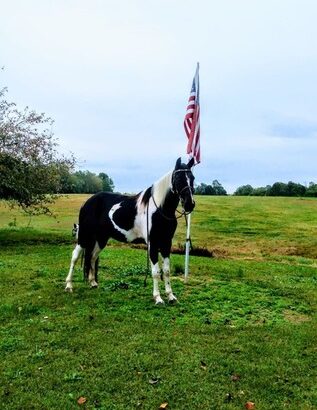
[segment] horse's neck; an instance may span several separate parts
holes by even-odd
[[[171,189],[172,187],[172,175],[173,171],[171,171],[165,175],[159,180],[153,184],[153,189],[152,193],[156,206],[160,207],[167,212],[174,213],[177,207],[179,200],[178,196],[173,193]]]
[[[179,199],[178,195],[174,194],[170,189],[169,192],[167,194],[163,205],[162,208],[163,213],[168,216],[174,216],[175,214],[176,209],[179,203]]]

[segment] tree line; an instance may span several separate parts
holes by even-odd
[[[114,182],[106,173],[102,172],[98,174],[98,175],[87,170],[86,171],[64,172],[61,176],[60,182],[59,193],[67,194],[72,193],[95,193],[101,191],[114,192]]]
[[[288,183],[276,182],[272,185],[268,185],[264,187],[260,187],[254,188],[249,184],[240,186],[236,190],[233,195],[240,196],[273,196],[296,197],[317,197],[317,184],[311,181],[308,186],[302,185],[302,184],[289,181]]]

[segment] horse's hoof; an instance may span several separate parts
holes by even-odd
[[[164,302],[160,297],[156,297],[155,299],[154,297],[155,303],[155,305],[161,307],[159,306],[164,306],[165,303]]]
[[[65,288],[65,292],[72,293],[73,291],[74,290],[70,287],[66,286]]]
[[[93,282],[92,281],[90,285],[92,289],[98,288],[98,283],[94,281]]]
[[[178,301],[175,295],[171,292],[169,293],[167,293],[167,297],[169,305],[170,304],[176,304]]]

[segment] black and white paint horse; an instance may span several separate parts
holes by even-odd
[[[66,291],[73,291],[72,279],[75,264],[84,250],[84,275],[89,280],[91,287],[97,287],[98,256],[100,252],[106,245],[110,237],[125,242],[142,242],[148,244],[153,281],[153,296],[156,304],[163,304],[159,289],[160,272],[159,261],[159,253],[161,253],[163,260],[162,268],[167,298],[170,303],[178,301],[172,291],[170,280],[170,255],[173,236],[177,226],[176,209],[180,201],[185,212],[190,213],[195,207],[193,196],[193,184],[194,178],[190,168],[194,165],[192,160],[186,165],[178,158],[174,170],[170,171],[150,187],[134,196],[130,196],[105,192],[98,193],[89,198],[80,210],[79,217],[78,242],[72,254],[70,269],[66,281]]]

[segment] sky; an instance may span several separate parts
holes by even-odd
[[[198,0],[194,2],[185,0],[53,0],[0,0],[1,12],[0,38],[0,86],[8,87],[7,98],[22,108],[28,106],[53,118],[55,122],[52,130],[59,141],[60,151],[67,155],[71,152],[77,157],[79,169],[107,173],[114,181],[116,190],[123,192],[139,192],[173,168],[178,156],[186,162],[186,139],[183,122],[193,76],[198,60],[200,64],[201,138],[201,162],[193,169],[197,183],[211,183],[216,178],[230,194],[240,185],[264,186],[278,181],[308,183],[317,180],[316,152],[317,146],[317,2],[313,0]]]

